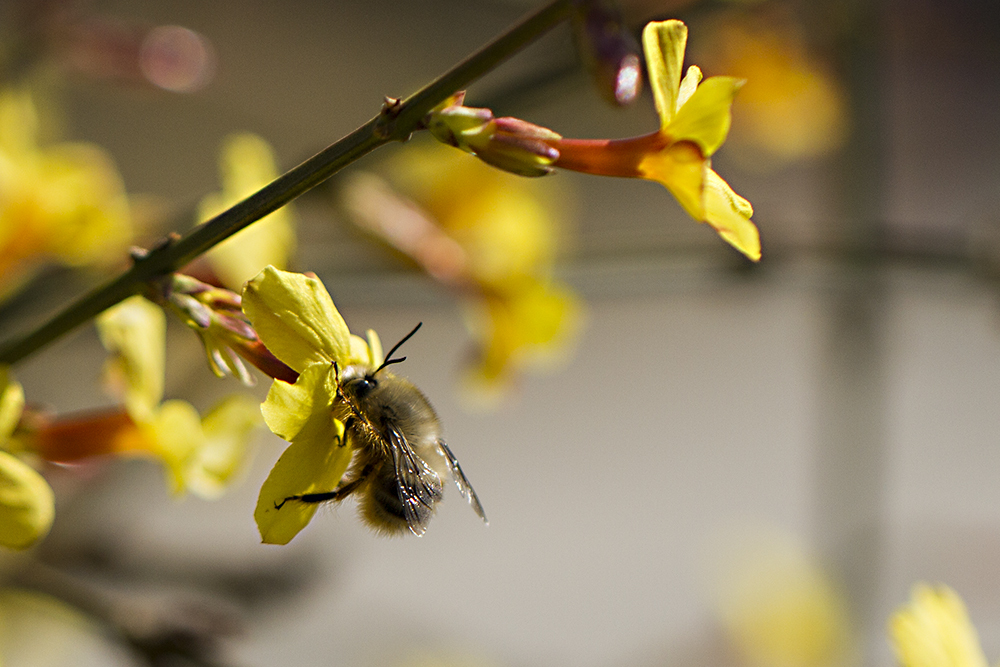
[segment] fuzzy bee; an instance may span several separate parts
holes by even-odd
[[[421,536],[443,495],[442,478],[449,473],[477,515],[487,522],[483,507],[455,457],[442,438],[440,421],[427,399],[411,382],[388,371],[387,366],[405,361],[406,357],[393,359],[392,355],[420,328],[420,323],[392,348],[381,365],[374,369],[368,365],[350,365],[337,370],[338,398],[334,406],[334,416],[344,423],[344,444],[353,447],[354,457],[344,480],[335,490],[291,496],[276,505],[277,509],[292,500],[308,503],[343,500],[352,494],[356,496],[363,520],[376,530],[388,534],[397,534],[407,529],[417,536]]]

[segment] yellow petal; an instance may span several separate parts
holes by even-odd
[[[39,178],[36,182],[37,194],[43,215],[50,227],[50,251],[66,263],[73,265],[83,265],[101,261],[114,261],[126,249],[132,238],[130,210],[123,183],[111,158],[104,150],[95,145],[79,143],[64,143],[47,149],[39,155]]]
[[[15,429],[21,416],[24,404],[24,392],[20,384],[13,379],[9,366],[3,364],[0,368],[0,445],[6,442]]]
[[[227,287],[238,289],[268,264],[284,269],[295,248],[295,217],[291,206],[285,206],[242,230],[213,248],[207,255],[217,275]],[[199,221],[205,221],[260,189],[279,176],[275,159],[269,144],[257,135],[246,133],[228,136],[224,142],[220,160],[220,167],[223,174],[223,192],[207,196],[200,203],[198,215]]]
[[[960,597],[951,589],[945,586],[931,587],[925,584],[919,584],[912,590],[911,601],[892,616],[889,627],[894,650],[902,667],[987,667],[987,662],[982,650],[976,630],[969,620],[965,606]]]
[[[674,141],[688,140],[698,144],[704,156],[709,157],[722,145],[728,133],[731,122],[731,109],[732,100],[744,81],[733,77],[711,77],[702,83],[678,111],[666,131]]]
[[[376,368],[380,366],[384,360],[384,352],[378,334],[372,329],[368,329],[366,333],[367,340],[370,358],[370,365]]]
[[[262,422],[260,407],[255,399],[247,395],[237,394],[226,398],[211,410],[201,421],[205,437],[203,445],[195,450],[187,463],[186,482],[188,489],[197,496],[204,498],[215,498],[222,494],[226,487],[249,463],[250,455],[249,445],[253,432]]]
[[[641,162],[639,168],[644,178],[657,181],[666,187],[674,196],[690,216],[699,221],[703,221],[705,217],[703,198],[703,190],[706,170],[706,161],[695,144],[688,142],[681,142],[671,145],[667,149],[648,156]]]
[[[296,273],[287,272],[268,266],[243,288],[243,308],[265,346],[280,360],[299,373],[311,364],[319,362],[345,364],[350,354],[350,334],[346,324],[334,305],[332,299],[320,280]]]
[[[0,150],[19,157],[29,153],[36,149],[36,145],[38,126],[38,118],[35,106],[30,93],[9,88],[0,92]]]
[[[753,212],[751,204],[734,192],[726,182],[709,168],[706,173],[704,188],[705,221],[715,229],[721,237],[753,261],[758,261],[761,256],[759,232],[751,219]]]
[[[531,279],[524,282],[519,291],[469,304],[468,321],[478,340],[479,350],[472,365],[465,369],[463,398],[471,400],[473,405],[484,407],[493,405],[501,396],[513,377],[529,364],[535,369],[551,367],[565,358],[580,328],[583,317],[583,309],[577,296],[561,284],[541,280]]]
[[[661,128],[665,129],[673,119],[678,107],[678,95],[687,36],[687,26],[682,22],[675,19],[661,22],[652,22],[646,25],[643,32],[643,41],[650,86],[653,93],[655,105],[661,121]]]
[[[204,444],[205,438],[199,413],[191,404],[181,400],[172,400],[164,403],[148,424],[143,424],[143,428],[152,432],[152,438],[156,445],[156,455],[164,462],[168,476],[168,482],[171,492],[175,495],[183,494],[187,488],[187,473],[189,462],[194,452]]]
[[[370,365],[372,361],[371,351],[366,340],[352,333],[350,342],[351,344],[351,350],[349,364],[355,364]]]
[[[46,535],[50,529],[54,516],[54,496],[52,490],[42,476],[28,465],[8,453],[0,451],[0,545],[13,549],[26,549]]]
[[[331,491],[337,487],[350,462],[352,451],[348,446],[342,446],[343,425],[334,419],[331,410],[322,410],[312,414],[277,462],[262,486],[254,515],[264,544],[286,544],[308,524],[317,509],[318,504],[289,501],[277,508],[288,497],[307,493]]]
[[[738,664],[775,667],[846,667],[853,664],[854,649],[847,601],[833,579],[795,538],[769,530],[753,534],[754,540],[730,545],[721,554],[717,603],[723,627],[742,656]]]
[[[291,384],[278,380],[273,383],[264,402],[260,407],[265,422],[271,431],[286,441],[290,441],[298,435],[314,412],[330,411],[337,391],[335,374],[331,364],[319,363],[308,367],[299,376],[295,383]]]
[[[691,64],[680,84],[678,93],[677,104],[679,110],[690,98],[697,88],[703,77],[703,75],[699,67]]]
[[[140,296],[134,296],[107,310],[95,319],[101,341],[105,348],[115,356],[105,365],[105,382],[121,394],[129,414],[138,424],[150,420],[162,398],[165,367],[165,316],[161,308]]]

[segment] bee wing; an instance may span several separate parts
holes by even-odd
[[[438,445],[445,457],[452,476],[462,495],[469,503],[477,515],[488,525],[488,521],[481,503],[475,491],[464,474],[457,459],[443,440],[438,440]]]
[[[394,426],[389,428],[389,440],[392,453],[399,497],[409,529],[413,534],[420,536],[426,531],[427,525],[433,513],[435,504],[442,497],[442,483],[436,472],[427,465],[414,451],[401,431]]]

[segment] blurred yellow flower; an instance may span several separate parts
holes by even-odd
[[[154,455],[166,464],[170,489],[177,496],[189,491],[198,497],[210,499],[220,496],[228,485],[248,464],[251,453],[249,441],[253,431],[262,422],[258,402],[250,396],[237,394],[223,399],[202,418],[194,407],[186,401],[170,400],[163,403],[148,422],[139,423],[136,437],[132,442],[135,452]]]
[[[120,178],[109,156],[99,146],[82,143],[63,143],[44,148],[37,146],[37,117],[30,93],[8,89],[0,91],[0,299],[13,292],[41,266],[50,261],[79,266],[120,258],[131,240],[131,227],[128,201]]]
[[[295,216],[293,209],[286,205],[215,246],[206,256],[222,285],[238,291],[246,281],[254,277],[265,266],[271,265],[285,269],[296,247]],[[272,149],[264,139],[254,133],[232,134],[225,139],[220,156],[220,169],[222,177],[222,191],[205,196],[199,205],[198,222],[204,222],[257,191],[279,176]]]
[[[750,539],[725,546],[726,562],[720,577],[717,594],[718,608],[722,625],[742,656],[752,665],[760,667],[843,667],[853,664],[855,652],[846,600],[832,579],[816,562],[797,539],[780,531],[769,529],[757,529]]]
[[[134,455],[155,457],[166,465],[170,489],[178,495],[188,491],[201,497],[216,497],[246,464],[250,456],[249,443],[252,431],[262,422],[256,401],[248,396],[236,395],[226,398],[202,418],[193,406],[181,399],[162,402],[164,372],[165,319],[161,309],[138,295],[104,312],[96,321],[102,342],[113,356],[105,370],[112,380],[109,384],[125,405],[125,414],[115,411],[71,416],[40,425],[25,441],[49,461],[70,462],[101,455]]]
[[[25,402],[22,387],[12,379],[7,368],[0,369],[0,546],[15,549],[26,549],[48,534],[54,518],[54,494],[45,479],[28,464],[4,450],[7,446],[20,417]]]
[[[889,630],[894,651],[901,667],[987,667],[988,663],[981,647],[975,627],[971,624],[963,601],[953,590],[945,586],[931,586],[921,583],[913,587],[910,602],[895,612],[889,622]]]
[[[477,341],[477,351],[467,371],[468,388],[477,399],[494,398],[523,371],[559,359],[573,341],[581,325],[583,306],[571,290],[553,277],[555,260],[562,242],[562,226],[571,204],[555,189],[488,167],[433,143],[403,151],[387,166],[390,179],[409,200],[395,193],[386,183],[371,175],[360,175],[346,183],[344,200],[357,222],[409,256],[433,277],[465,295],[468,324]]]
[[[112,354],[105,363],[104,380],[111,393],[122,398],[128,413],[137,423],[149,421],[162,400],[165,369],[166,322],[163,309],[140,296],[133,296],[99,315],[95,321],[102,345]]]
[[[740,94],[733,107],[733,116],[738,120],[741,130],[736,141],[754,149],[752,164],[761,164],[760,150],[765,151],[779,164],[793,160],[826,154],[840,147],[847,136],[847,108],[846,95],[830,68],[808,50],[800,27],[790,21],[770,16],[749,23],[743,13],[738,20],[720,20],[704,41],[699,56],[712,68],[749,79],[754,83]]]

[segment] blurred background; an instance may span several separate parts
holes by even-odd
[[[352,501],[324,509],[288,547],[262,545],[252,516],[258,489],[286,443],[264,430],[244,479],[219,500],[172,499],[156,462],[119,460],[45,471],[58,496],[53,532],[32,554],[58,581],[41,590],[107,596],[109,613],[100,621],[54,612],[10,589],[0,601],[0,652],[6,665],[92,664],[617,666],[623,665],[803,667],[894,664],[884,626],[916,580],[949,583],[965,598],[990,661],[1000,654],[1000,409],[1000,325],[997,284],[1000,255],[1000,6],[990,0],[788,0],[736,1],[622,0],[622,17],[636,37],[649,19],[682,18],[690,27],[687,63],[749,79],[734,105],[732,130],[712,167],[754,205],[764,258],[754,266],[686,214],[661,186],[561,172],[526,184],[547,227],[511,233],[537,249],[541,282],[559,287],[566,318],[532,350],[504,355],[483,338],[482,303],[422,270],[420,263],[360,223],[353,174],[375,174],[416,202],[429,184],[411,175],[407,154],[430,149],[422,138],[375,152],[295,203],[298,246],[289,266],[321,276],[353,332],[376,329],[388,347],[422,320],[399,369],[428,395],[491,520],[485,528],[452,488],[424,537],[379,538],[358,521]],[[220,190],[219,149],[233,132],[252,132],[269,142],[280,169],[288,169],[374,116],[386,95],[405,97],[534,8],[528,0],[128,1],[28,2],[3,3],[4,85],[27,82],[35,92],[41,143],[82,140],[110,154],[132,203],[133,243],[147,246],[169,231],[189,229],[202,196]],[[467,101],[580,138],[626,138],[658,128],[648,89],[627,109],[608,105],[582,65],[569,26],[561,26],[469,89]],[[29,400],[67,412],[106,405],[99,381],[105,354],[91,326],[36,354],[15,368]],[[99,270],[40,269],[0,309],[0,334],[20,332],[123,265],[128,244]],[[196,337],[175,321],[168,328],[166,394],[205,408],[240,385],[212,377]],[[177,635],[204,648],[185,658],[120,641],[109,620],[136,604],[176,613]],[[261,375],[253,394],[262,400],[271,381]],[[427,209],[463,218],[439,200]],[[454,187],[457,208],[471,189]]]

